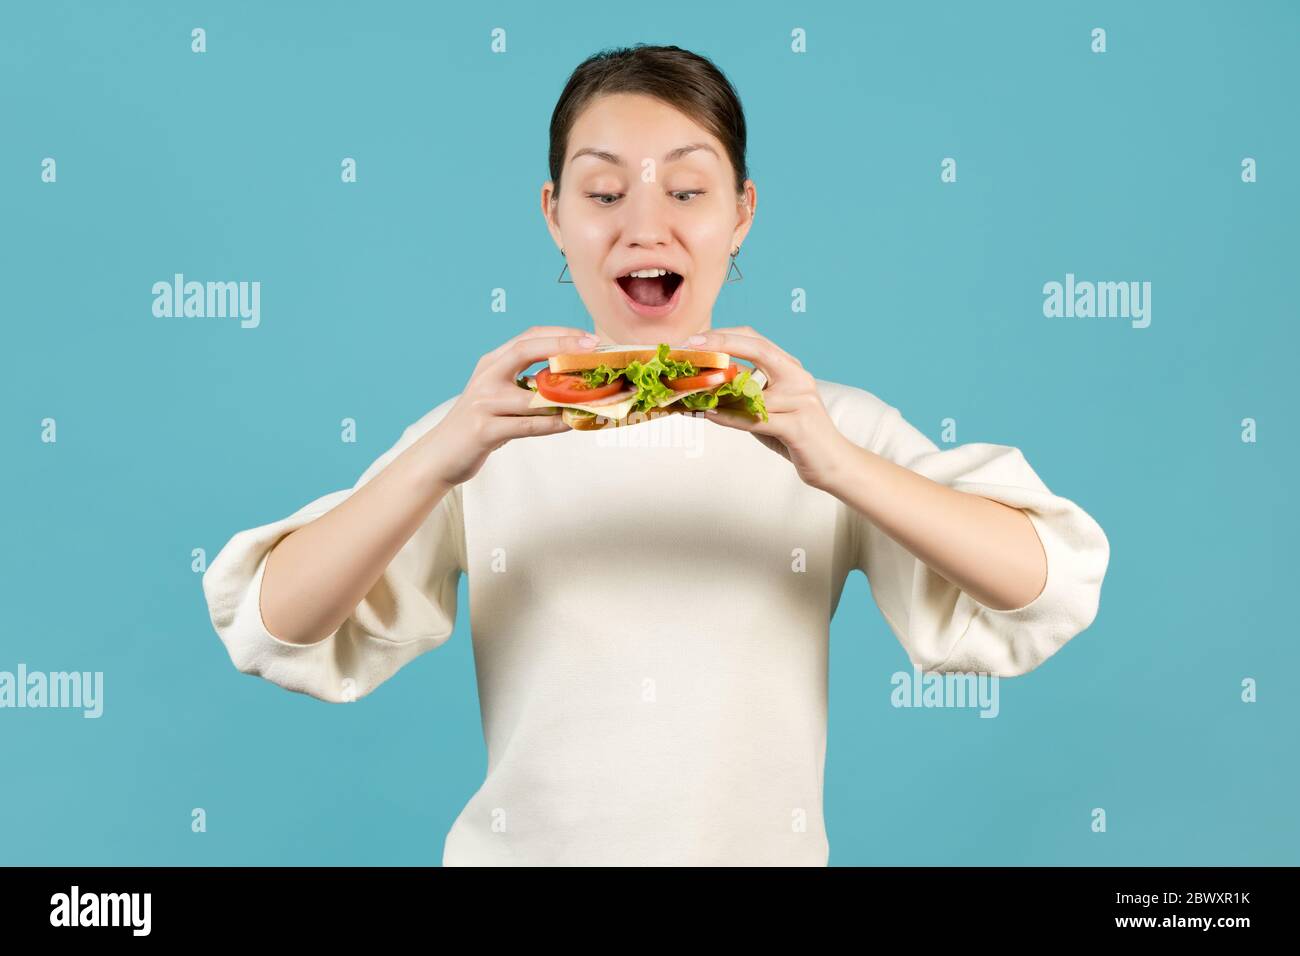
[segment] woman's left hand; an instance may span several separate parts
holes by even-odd
[[[801,479],[810,486],[827,491],[847,440],[831,420],[821,400],[813,377],[798,360],[749,326],[709,330],[691,337],[681,346],[721,351],[750,362],[766,374],[768,382],[762,393],[770,420],[765,422],[739,409],[721,408],[707,412],[707,418],[720,424],[751,432],[760,442],[790,460]]]

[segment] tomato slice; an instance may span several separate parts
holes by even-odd
[[[536,372],[535,381],[538,393],[552,401],[581,404],[599,400],[616,394],[630,387],[629,383],[622,376],[602,386],[588,387],[580,373],[555,373],[546,368]]]
[[[666,380],[666,384],[675,391],[685,391],[703,388],[714,388],[732,380],[742,370],[737,363],[732,363],[725,369],[710,369],[693,376],[685,376]]]

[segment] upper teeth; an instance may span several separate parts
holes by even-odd
[[[661,268],[649,268],[647,269],[636,270],[629,273],[629,277],[652,278],[662,276],[667,274],[669,270]]]

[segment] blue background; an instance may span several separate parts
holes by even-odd
[[[745,4],[465,4],[18,2],[0,6],[0,260],[4,303],[1,425],[4,607],[0,669],[104,671],[106,711],[0,710],[0,863],[55,864],[438,864],[447,830],[485,772],[464,588],[456,634],[355,706],[332,706],[237,673],[211,627],[190,549],[214,555],[235,531],[274,520],[328,491],[345,488],[421,414],[460,390],[476,357],[533,323],[590,324],[539,216],[550,111],[571,69],[598,48],[671,42],[713,58],[735,83],[747,109],[758,215],[740,261],[746,280],[723,287],[713,324],[753,324],[823,378],[872,390],[938,442],[943,417],[957,419],[959,440],[1016,444],[1055,493],[1079,502],[1107,531],[1113,553],[1096,622],[1034,673],[1001,683],[1001,713],[892,708],[890,675],[911,667],[858,574],[851,577],[833,626],[826,810],[832,864],[1293,864],[1300,861],[1293,677],[1300,665],[1289,601],[1298,521],[1285,476],[1295,474],[1297,135],[1297,6],[1289,3]],[[178,272],[197,280],[261,280],[263,321],[154,318],[151,285]],[[1044,318],[1042,286],[1070,272],[1082,279],[1151,281],[1152,321]],[[340,183],[342,157],[358,159],[358,183]],[[808,313],[790,312],[791,288],[808,289]],[[39,441],[44,417],[58,419],[58,444]],[[338,440],[342,417],[358,420],[356,444]],[[940,183],[942,158],[958,159],[958,182]],[[507,29],[507,54],[490,53],[492,28]],[[808,53],[790,52],[792,28],[808,30]],[[494,287],[508,289],[508,313],[489,311]],[[1258,183],[1240,181],[1244,156],[1258,160]],[[1089,50],[1095,26],[1108,30],[1108,53]],[[1092,807],[1106,808],[1108,832],[1090,831]],[[1245,677],[1259,681],[1258,703],[1240,702]],[[207,29],[208,52],[190,52],[194,26]],[[39,180],[45,156],[57,159],[58,183]],[[207,810],[207,833],[190,832],[193,807]],[[1258,421],[1258,443],[1240,441],[1244,417]]]

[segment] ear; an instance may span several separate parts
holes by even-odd
[[[737,226],[734,232],[730,248],[742,247],[745,239],[752,224],[757,202],[756,187],[751,179],[746,179],[741,195],[737,197]]]
[[[541,191],[541,211],[548,228],[556,245],[557,249],[563,248],[563,243],[557,217],[558,207],[558,202],[555,196],[554,183],[548,179],[543,185]]]

